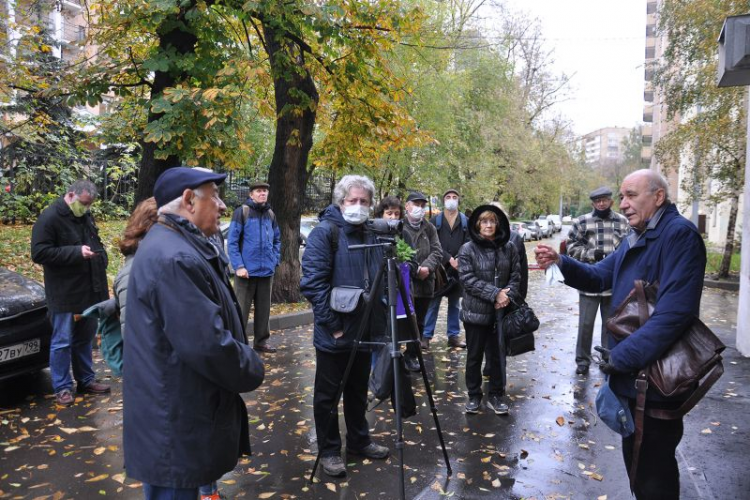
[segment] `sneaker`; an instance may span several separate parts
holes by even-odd
[[[74,398],[70,390],[64,389],[55,395],[55,399],[57,404],[63,406],[71,406],[74,402]]]
[[[253,346],[253,348],[256,352],[260,352],[272,354],[277,352],[277,348],[271,346],[267,344],[263,344],[259,345]]]
[[[94,381],[85,386],[79,386],[77,392],[83,394],[81,393],[102,394],[107,394],[111,392],[110,386],[103,384]]]
[[[579,365],[576,370],[576,374],[579,375],[586,375],[589,371],[589,366],[587,365]]]
[[[423,351],[429,351],[430,349],[430,342],[431,338],[428,338],[424,337],[420,342],[420,346]]]
[[[459,348],[463,349],[466,348],[466,343],[461,340],[458,335],[454,335],[456,336],[450,336],[448,339],[447,344],[449,348]]]
[[[468,401],[465,406],[465,413],[470,414],[478,414],[481,403],[481,397],[477,396],[473,396],[475,397],[470,397]]]
[[[340,456],[328,456],[326,457],[321,457],[320,462],[322,466],[324,473],[332,477],[342,477],[346,476],[346,469],[343,461]]]
[[[420,372],[420,365],[418,360],[416,357],[409,355],[404,355],[404,361],[406,369],[412,372]]]
[[[506,415],[509,413],[509,409],[508,405],[502,402],[501,396],[497,395],[491,395],[488,399],[486,404],[488,408],[493,411],[498,415]]]
[[[372,459],[386,459],[389,455],[389,449],[385,446],[379,445],[373,442],[372,442],[364,448],[359,450],[347,449],[347,452],[356,455],[364,456],[364,457]]]

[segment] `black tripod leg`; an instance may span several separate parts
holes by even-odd
[[[328,417],[325,427],[325,432],[321,435],[325,438],[328,434],[334,418],[338,418],[338,406],[350,374],[355,359],[356,353],[371,314],[374,301],[378,299],[374,293],[366,305],[362,320],[351,350],[346,368]],[[309,480],[313,484],[315,474],[321,458],[321,454],[324,443],[319,442],[317,456]],[[378,272],[373,283],[371,290],[375,291],[379,289],[382,276],[383,267],[381,267]]]
[[[387,275],[388,293],[387,301],[389,312],[389,323],[392,342],[392,348],[391,353],[394,376],[394,400],[396,423],[396,440],[395,445],[398,452],[398,456],[400,464],[399,472],[400,482],[400,499],[405,499],[404,443],[403,436],[401,389],[403,382],[402,378],[400,345],[398,342],[397,319],[396,305],[397,301],[398,291],[401,287],[400,274],[397,269],[395,259],[390,258],[386,260],[388,271]]]
[[[434,400],[429,380],[427,376],[423,355],[422,356],[421,348],[417,348],[417,354],[421,372],[430,407],[436,427],[436,429],[446,465],[447,473],[448,476],[452,475],[452,470],[438,417],[437,409]],[[412,332],[413,339],[419,339],[419,329],[414,312],[409,312],[408,317]],[[408,304],[407,294],[402,282],[399,282],[399,292],[404,304]],[[408,306],[404,307],[408,310]]]

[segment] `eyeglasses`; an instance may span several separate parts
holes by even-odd
[[[607,198],[606,197],[602,198],[597,198],[593,200],[592,201],[593,204],[599,204],[606,203],[611,201],[611,198]]]
[[[480,225],[492,226],[496,226],[497,224],[497,222],[491,219],[485,219],[487,220],[482,220],[480,221]]]

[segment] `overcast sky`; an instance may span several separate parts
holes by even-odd
[[[569,119],[576,133],[584,134],[606,126],[632,127],[642,121],[643,101],[646,0],[504,0],[510,10],[523,12],[540,20],[547,48],[554,49],[555,69],[573,76],[570,85],[570,100],[558,105],[557,111]]]

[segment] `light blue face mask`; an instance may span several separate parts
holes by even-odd
[[[354,205],[346,206],[342,208],[342,215],[345,221],[353,225],[359,225],[364,223],[369,217],[369,207],[365,205],[358,204]]]

